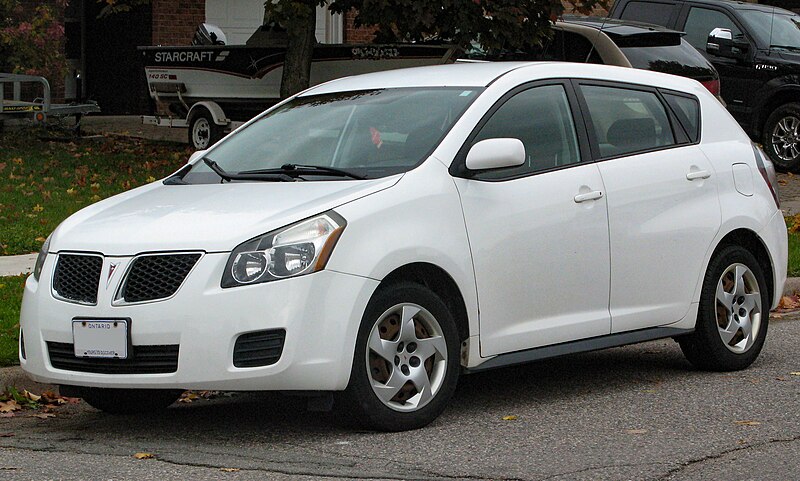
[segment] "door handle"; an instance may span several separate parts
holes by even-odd
[[[580,203],[592,200],[596,200],[602,198],[603,194],[601,191],[592,191],[590,192],[576,195],[574,198],[574,203]]]
[[[710,171],[703,170],[694,170],[687,173],[686,178],[687,180],[691,181],[699,179],[708,179],[711,175]]]

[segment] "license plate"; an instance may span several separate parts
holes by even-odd
[[[74,353],[76,357],[91,358],[111,358],[126,359],[128,355],[128,320],[72,320],[74,346]]]

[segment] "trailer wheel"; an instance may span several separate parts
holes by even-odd
[[[193,114],[189,122],[189,132],[188,136],[189,142],[196,150],[204,150],[213,145],[223,137],[223,128],[215,123],[211,114],[207,109],[200,109]]]

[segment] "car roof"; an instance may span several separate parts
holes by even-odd
[[[364,90],[380,88],[423,87],[439,87],[443,86],[460,87],[485,87],[502,75],[519,67],[531,64],[531,62],[481,62],[477,63],[460,63],[389,70],[342,78],[325,83],[306,91],[309,95],[323,93],[341,91]]]
[[[779,7],[775,7],[768,5],[753,3],[736,0],[689,0],[689,3],[701,4],[717,6],[740,10],[757,10],[771,13],[774,10],[783,14],[791,14],[795,13]],[[676,2],[668,2],[672,4]]]
[[[479,88],[486,87],[501,77],[516,71],[525,70],[531,81],[552,78],[571,78],[605,80],[633,83],[690,92],[703,91],[704,87],[697,82],[688,78],[654,72],[645,70],[614,66],[565,62],[482,62],[480,63],[461,63],[390,70],[336,79],[309,89],[300,95],[305,96],[341,92],[395,88],[434,87]]]

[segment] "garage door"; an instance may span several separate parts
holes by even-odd
[[[206,22],[216,25],[221,28],[226,35],[229,45],[243,44],[262,23],[264,12],[264,0],[206,0]],[[317,28],[316,32],[317,40],[324,43],[340,43],[342,39],[342,24],[341,15],[330,15],[326,8],[317,7]]]

